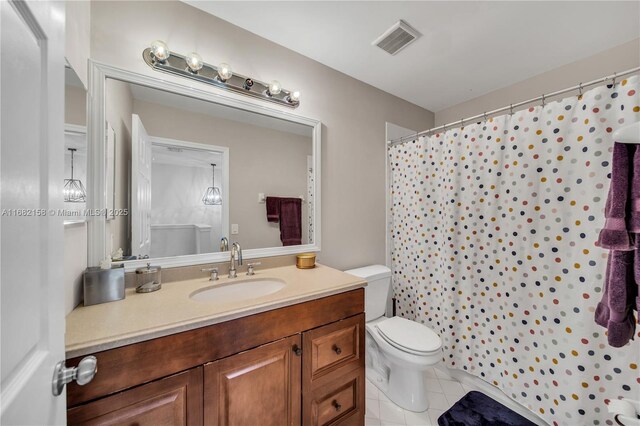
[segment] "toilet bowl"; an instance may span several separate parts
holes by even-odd
[[[425,325],[404,318],[396,317],[388,318],[384,316],[390,288],[390,269],[384,266],[375,265],[346,271],[348,273],[366,279],[368,284],[365,290],[366,342],[366,377],[398,406],[411,411],[421,412],[429,407],[424,371],[441,360],[442,341],[436,333]]]

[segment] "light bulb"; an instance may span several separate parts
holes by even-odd
[[[197,53],[196,52],[192,52],[185,57],[185,60],[190,70],[195,73],[201,69],[202,69],[203,65],[203,60],[201,56]]]
[[[232,77],[233,74],[230,65],[226,63],[222,63],[218,65],[218,75],[221,81],[225,81]]]
[[[166,43],[160,40],[157,40],[151,43],[151,52],[154,58],[159,61],[162,62],[166,61],[170,55],[170,51]]]
[[[276,95],[280,93],[282,89],[280,83],[276,80],[272,80],[268,87],[268,91],[269,95]]]
[[[300,91],[298,90],[292,90],[289,94],[287,98],[288,101],[292,103],[296,103],[299,102],[300,96]]]

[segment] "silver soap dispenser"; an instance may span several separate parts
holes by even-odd
[[[161,289],[161,267],[157,266],[153,266],[149,263],[147,263],[147,266],[136,269],[136,293],[147,293],[156,291]]]

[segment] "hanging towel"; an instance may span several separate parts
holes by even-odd
[[[279,209],[280,197],[266,197],[266,206],[267,222],[273,222],[277,223],[279,220]]]
[[[302,203],[300,198],[280,198],[279,206],[280,238],[282,242],[283,246],[298,245],[302,244],[302,219],[301,209]]]
[[[639,248],[640,242],[640,238],[636,238],[636,236],[640,231],[640,150],[637,145],[633,145],[635,152],[633,155],[633,160],[631,182],[631,198],[628,210],[630,210],[629,218],[627,222],[627,230],[632,233],[635,241],[635,248]]]
[[[636,282],[640,275],[640,254],[638,250],[628,251],[620,251],[612,250],[609,254],[607,264],[603,296],[596,308],[595,315],[596,323],[608,329],[608,343],[614,347],[621,347],[627,344],[634,336],[636,323],[633,310],[637,308],[638,287]]]
[[[633,311],[639,309],[640,303],[638,288],[640,281],[640,251],[637,246],[640,242],[636,235],[640,232],[640,151],[635,144],[614,144],[610,187],[605,208],[605,225],[599,236],[598,243],[601,247],[610,249],[607,264],[602,300],[598,303],[595,314],[596,323],[608,329],[608,343],[614,347],[624,346],[634,337],[636,321]]]
[[[613,250],[631,250],[635,248],[634,236],[629,233],[632,223],[626,223],[631,216],[631,210],[636,211],[631,194],[640,195],[640,158],[636,162],[634,156],[637,145],[614,143],[610,188],[605,207],[605,224],[599,235],[598,243],[601,247]]]

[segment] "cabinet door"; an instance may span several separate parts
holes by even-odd
[[[203,368],[199,367],[103,398],[90,403],[69,409],[67,413],[67,421],[69,425],[117,425],[142,426],[179,425],[196,426],[202,424]]]
[[[301,358],[300,354],[301,339],[299,334],[208,364],[204,365],[204,421],[205,425],[226,426],[267,426],[300,425],[301,399]]]

